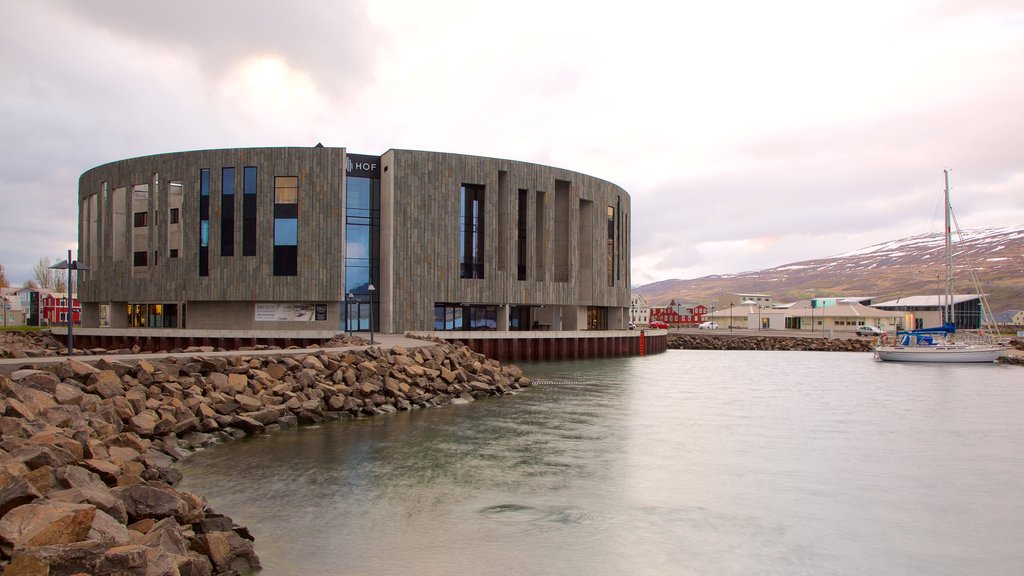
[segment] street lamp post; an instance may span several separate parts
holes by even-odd
[[[758,307],[758,320],[759,324],[758,327],[758,331],[760,331],[762,327],[762,318],[761,320],[762,307],[760,304]]]
[[[374,343],[373,318],[373,294],[375,290],[374,286],[371,282],[368,286],[369,295],[370,299],[369,308],[369,316],[370,340],[370,344],[373,345]]]
[[[48,267],[51,269],[68,269],[68,278],[67,287],[68,291],[67,300],[67,316],[68,338],[68,350],[67,354],[69,357],[73,355],[73,305],[72,270],[88,270],[91,268],[83,263],[71,259],[72,252],[69,248],[67,260]]]
[[[730,316],[729,329],[731,333],[733,330],[733,303],[730,302],[730,307],[729,305],[730,311]]]

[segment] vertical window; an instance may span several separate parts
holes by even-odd
[[[545,266],[546,229],[545,222],[546,218],[545,215],[546,193],[538,190],[536,193],[535,206],[535,280],[540,281],[546,281]]]
[[[235,169],[232,167],[224,167],[222,171],[221,194],[221,219],[220,252],[221,256],[234,256],[234,249],[235,197],[234,191],[235,187]]]
[[[358,175],[347,175],[345,179],[344,219],[345,249],[345,274],[344,281],[347,306],[344,325],[350,330],[365,330],[370,328],[371,304],[369,284],[379,287],[380,256],[379,251],[380,225],[380,179],[371,171],[364,170]],[[379,302],[375,297],[372,303],[374,324],[379,322]],[[349,293],[353,299],[348,300]]]
[[[209,276],[209,205],[210,183],[210,173],[209,169],[201,169],[200,174],[199,197],[199,276]]]
[[[517,237],[517,279],[522,281],[527,279],[527,253],[528,249],[527,240],[528,205],[529,193],[527,189],[518,189]]]
[[[610,205],[607,208],[607,282],[608,286],[615,286],[615,272],[616,268],[615,263],[615,208]]]
[[[484,278],[484,187],[479,185],[463,184],[460,189],[461,201],[461,211],[460,278],[480,279]]]
[[[181,181],[170,181],[168,188],[168,224],[166,232],[168,252],[171,258],[177,258],[182,245],[181,209],[183,202],[183,186]]]
[[[143,276],[149,272],[145,268],[148,264],[144,255],[151,249],[150,244],[151,240],[148,227],[150,206],[150,184],[139,184],[132,186],[131,194],[131,209],[133,221],[133,229],[131,233],[131,243],[133,255],[133,266],[132,275],[137,276]],[[143,261],[139,263],[138,252],[143,253]]]
[[[275,176],[274,235],[273,273],[276,276],[297,276],[298,212],[298,178],[294,176]]]
[[[242,251],[242,256],[256,256],[257,204],[257,168],[251,166],[243,168],[243,229],[242,240],[243,244]]]
[[[126,259],[126,248],[128,240],[126,233],[127,220],[128,216],[127,197],[127,187],[119,187],[114,189],[113,193],[112,220],[112,245],[113,260],[118,261]]]

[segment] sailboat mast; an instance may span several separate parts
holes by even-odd
[[[945,299],[943,303],[943,323],[954,323],[953,306],[953,268],[951,234],[951,215],[950,196],[949,175],[950,169],[944,169],[945,181],[944,201],[945,213],[945,255],[946,259],[945,266],[946,270]]]

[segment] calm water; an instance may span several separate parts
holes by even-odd
[[[727,575],[1024,575],[1024,368],[998,365],[907,365],[875,362],[865,353],[671,351],[647,358],[521,365],[539,384],[516,395],[464,405],[286,431],[211,448],[184,461],[182,488],[205,495],[214,507],[253,529],[266,575],[306,574]]]

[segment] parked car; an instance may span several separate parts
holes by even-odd
[[[855,333],[859,336],[880,336],[885,334],[886,332],[880,328],[875,326],[867,325],[857,326]]]
[[[707,321],[698,325],[698,329],[707,330],[715,330],[719,327],[717,323],[712,321]]]
[[[665,322],[661,321],[653,321],[648,325],[653,329],[668,329],[669,325]]]

